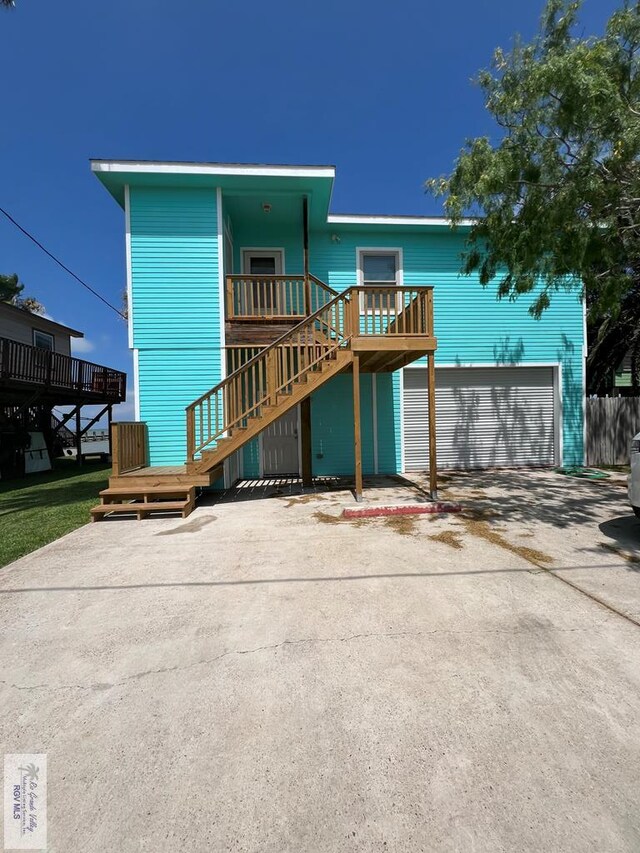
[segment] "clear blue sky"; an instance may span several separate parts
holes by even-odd
[[[457,2],[324,0],[316,5],[290,0],[215,2],[208,0],[112,0],[102,3],[73,0],[16,0],[16,9],[0,14],[0,63],[2,70],[2,128],[0,132],[0,203],[70,267],[118,306],[125,281],[123,212],[89,171],[89,157],[213,161],[336,164],[333,212],[440,213],[439,204],[423,194],[424,179],[448,171],[465,138],[495,131],[484,112],[480,92],[471,82],[478,69],[487,65],[495,46],[509,47],[516,32],[528,38],[534,33],[544,0],[461,0]],[[0,273],[16,272],[53,318],[86,332],[85,358],[130,370],[124,323],[86,292],[0,216]],[[612,0],[585,0],[582,16],[585,35],[597,33],[617,3]]]

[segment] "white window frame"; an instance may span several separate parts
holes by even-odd
[[[356,262],[357,272],[357,283],[359,288],[365,288],[367,285],[364,280],[364,272],[363,255],[396,255],[396,278],[395,287],[402,289],[404,282],[403,247],[356,247],[357,258]],[[364,293],[362,293],[360,299],[360,314],[379,314],[381,311],[374,308],[367,308],[365,301]],[[402,311],[402,294],[398,293],[397,306],[396,311]],[[378,286],[387,286],[389,282],[380,282]]]
[[[43,331],[39,329],[33,328],[32,331],[33,346],[46,351],[55,352],[55,338],[53,334]],[[46,338],[50,340],[51,348],[39,346],[36,342],[36,335],[41,335]]]
[[[251,257],[276,257],[276,271],[280,266],[280,272],[274,273],[277,275],[285,275],[285,251],[283,247],[241,247],[241,258],[242,274],[246,275],[250,275],[249,271],[250,261]]]

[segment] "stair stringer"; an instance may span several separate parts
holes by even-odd
[[[192,461],[187,460],[187,472],[203,474],[222,464],[226,459],[258,435],[275,421],[314,392],[332,378],[347,369],[352,362],[353,355],[350,349],[339,349],[335,351],[335,357],[322,362],[322,369],[305,373],[300,381],[294,383],[290,393],[277,395],[276,405],[266,405],[262,407],[262,414],[258,417],[250,417],[246,427],[234,429],[232,435],[219,439],[215,447],[211,449],[202,449],[200,458]]]

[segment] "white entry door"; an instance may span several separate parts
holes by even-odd
[[[298,407],[296,406],[268,427],[262,434],[262,468],[263,476],[290,475],[299,475],[298,434]]]

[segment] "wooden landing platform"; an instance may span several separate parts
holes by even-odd
[[[208,487],[222,475],[222,467],[217,468],[212,471],[201,474],[188,472],[186,465],[176,465],[174,466],[152,466],[138,469],[117,475],[112,475],[109,479],[109,488],[126,488],[139,487],[139,490],[161,486]]]

